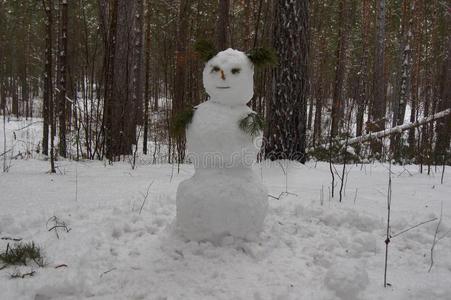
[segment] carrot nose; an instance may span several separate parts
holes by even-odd
[[[224,80],[226,79],[225,76],[224,72],[221,68],[220,73],[221,71],[221,79]]]

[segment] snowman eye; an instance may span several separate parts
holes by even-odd
[[[240,68],[235,68],[231,69],[232,74],[239,74],[241,70]]]
[[[212,72],[216,72],[220,71],[220,68],[218,66],[214,66],[212,69]]]

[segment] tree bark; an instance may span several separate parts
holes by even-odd
[[[218,5],[217,16],[218,14],[217,21],[217,48],[219,51],[227,49],[230,43],[229,26],[229,16],[230,4],[230,0],[219,0]]]
[[[371,132],[377,132],[385,129],[385,113],[386,109],[385,92],[384,67],[385,37],[385,0],[377,0],[377,22],[375,56],[374,62],[373,99],[371,113],[371,121],[372,125],[370,129]],[[382,154],[382,143],[377,140],[373,140],[371,146],[373,154]]]
[[[143,144],[143,154],[147,156],[148,148],[148,137],[149,117],[150,95],[151,95],[150,88],[150,66],[151,52],[150,48],[151,44],[151,27],[150,0],[146,0],[145,19],[145,36],[146,40],[145,49],[145,74],[144,78],[145,82],[144,95],[144,121]]]
[[[340,122],[343,118],[344,101],[343,96],[343,85],[345,78],[346,51],[347,47],[347,40],[348,30],[347,26],[348,20],[348,5],[347,0],[341,0],[339,6],[339,26],[338,33],[339,39],[337,48],[336,53],[336,66],[334,87],[333,94],[333,98],[331,120],[331,129],[330,133],[332,139],[338,134],[340,126]]]
[[[402,42],[401,44],[402,58],[400,90],[399,100],[394,103],[392,127],[403,124],[405,116],[406,105],[411,100],[410,87],[411,59],[411,45],[410,40],[412,33],[411,31],[412,27],[412,22],[411,11],[413,7],[410,0],[403,0],[401,30]],[[401,154],[401,135],[396,134],[391,137],[390,146],[395,159],[399,159]]]
[[[359,83],[359,90],[357,102],[356,125],[356,136],[360,136],[363,132],[364,116],[368,101],[367,98],[369,97],[368,84],[368,73],[369,69],[368,65],[369,55],[369,42],[370,20],[370,0],[363,0],[362,7],[362,54],[360,62]]]
[[[443,165],[450,156],[446,157],[446,154],[449,153],[451,137],[451,114],[437,122],[436,130],[437,138],[435,149],[435,153],[436,161],[441,161]],[[441,96],[438,104],[439,110],[447,109],[451,109],[451,38],[448,36],[447,47],[447,51],[446,59],[443,63],[442,77],[441,88]],[[448,15],[448,21],[450,21],[450,17]]]
[[[59,72],[60,72],[58,89],[59,97],[58,113],[59,117],[59,155],[65,158],[67,154],[66,143],[66,111],[67,81],[67,54],[68,12],[68,5],[67,0],[60,0],[59,7],[61,12],[60,27],[60,38],[59,61]]]
[[[273,94],[270,100],[268,113],[270,126],[267,131],[267,140],[265,156],[271,160],[280,159],[286,159],[297,160],[304,163],[306,159],[305,155],[306,137],[306,118],[308,83],[309,35],[309,1],[285,0],[275,2],[275,12],[273,38],[274,47],[279,57],[279,64],[273,73]]]
[[[51,112],[53,92],[53,83],[52,68],[53,70],[52,57],[52,48],[53,42],[52,40],[53,36],[52,29],[53,21],[52,10],[53,0],[43,0],[43,4],[46,16],[45,23],[45,65],[44,69],[43,110],[43,131],[42,152],[45,156],[49,154],[49,126],[51,123]]]
[[[187,103],[186,94],[186,83],[187,55],[189,21],[191,0],[181,0],[179,10],[176,44],[175,80],[174,97],[172,107],[172,117],[173,117],[184,108]],[[176,144],[178,158],[177,156],[177,162],[183,162],[185,149],[185,137],[183,136],[177,137]]]

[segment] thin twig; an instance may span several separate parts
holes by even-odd
[[[434,219],[431,219],[427,221],[422,222],[415,225],[395,234],[391,236],[392,239],[410,230],[418,227],[424,224],[437,220],[437,218],[432,218]]]
[[[433,266],[434,262],[433,253],[434,255],[434,249],[438,241],[437,238],[439,228],[441,224],[443,213],[443,200],[441,203],[440,217],[436,228],[432,245],[430,252],[431,261],[430,264],[428,271],[429,272],[430,272]]]
[[[110,269],[106,271],[101,274],[100,275],[101,278],[102,276],[115,270],[117,270],[117,268],[113,268],[111,269]]]
[[[56,269],[63,267],[69,267],[65,264],[61,264],[54,267]]]
[[[145,196],[144,194],[144,199],[140,208],[139,213],[140,215],[141,213],[143,208],[148,197],[150,193],[150,189],[154,182],[153,180],[148,186],[146,192]]]
[[[1,240],[9,240],[18,242],[22,240],[22,238],[16,238],[6,237],[2,237]]]

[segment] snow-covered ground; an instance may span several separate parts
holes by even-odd
[[[9,278],[17,269],[9,267],[0,271],[0,299],[283,299],[451,299],[451,171],[445,171],[444,184],[440,184],[440,169],[430,175],[419,174],[417,166],[393,166],[392,235],[419,223],[440,217],[441,202],[443,206],[442,221],[438,230],[433,267],[429,273],[431,249],[438,220],[427,223],[393,238],[389,246],[388,277],[389,287],[383,288],[386,218],[386,195],[388,179],[388,165],[376,164],[352,166],[346,185],[346,194],[341,205],[337,197],[329,199],[330,174],[328,164],[309,162],[305,166],[292,162],[279,162],[287,168],[287,178],[278,163],[264,162],[255,166],[255,171],[261,176],[271,195],[277,196],[286,190],[290,193],[277,199],[269,198],[270,209],[259,242],[248,242],[226,238],[216,245],[206,242],[187,242],[173,232],[176,187],[179,183],[193,174],[192,165],[182,165],[178,174],[176,166],[141,164],[134,170],[126,163],[117,163],[112,166],[96,161],[59,161],[57,175],[47,174],[49,162],[34,158],[12,160],[9,172],[0,174],[0,237],[21,238],[25,241],[34,241],[43,248],[47,264],[43,269],[35,266],[19,267],[20,272],[36,271],[34,276],[21,279]],[[59,230],[59,240],[54,231],[47,231],[53,224],[49,219],[55,216],[72,230],[68,232]],[[0,240],[0,252],[5,251],[8,240]],[[150,183],[149,196],[144,200]]]

